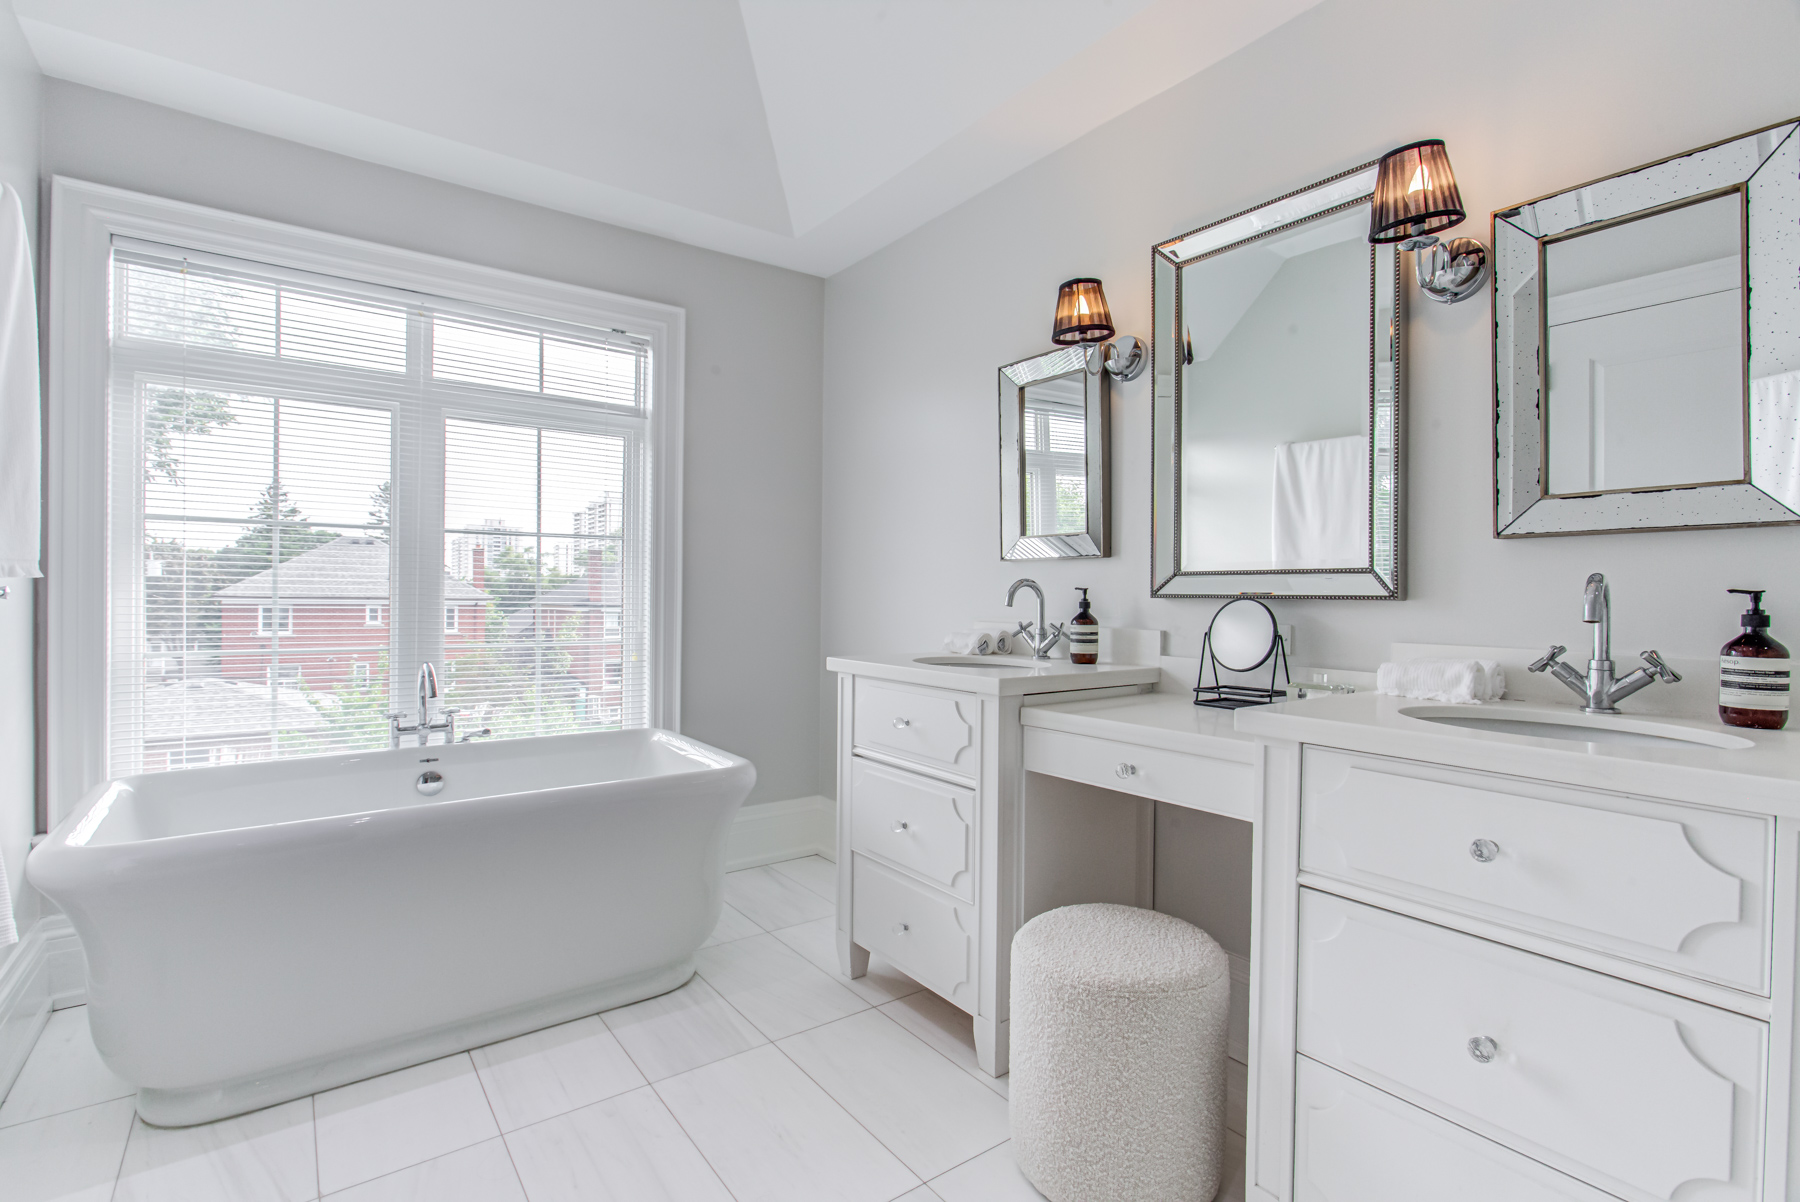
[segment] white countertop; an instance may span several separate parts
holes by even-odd
[[[1365,693],[1319,697],[1235,711],[1235,726],[1239,733],[1715,806],[1783,816],[1800,816],[1800,731],[1749,731],[1712,721],[1656,716],[1654,722],[1750,740],[1751,747],[1729,749],[1689,744],[1651,745],[1585,742],[1449,727],[1404,714],[1401,710],[1420,707],[1443,708],[1430,701]],[[1464,707],[1472,718],[1499,711],[1575,714],[1576,708],[1503,701]],[[1627,730],[1634,715],[1626,712],[1616,721]]]
[[[1117,741],[1255,763],[1256,738],[1234,728],[1233,711],[1196,706],[1189,694],[1168,692],[1028,706],[1022,716],[1023,725],[1113,739]]]
[[[825,663],[829,671],[991,695],[1008,696],[1157,683],[1161,673],[1157,665],[1121,664],[1075,665],[1066,658],[1039,661],[1025,656],[989,656],[982,659],[993,661],[976,666],[927,665],[915,662],[917,656],[930,656],[944,653],[920,652],[913,655],[830,656]]]

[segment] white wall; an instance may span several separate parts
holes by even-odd
[[[18,919],[30,920],[23,908],[23,868],[35,822],[35,768],[33,584],[30,580],[8,580],[10,596],[0,602],[0,854],[15,901],[21,903]],[[0,180],[20,193],[29,230],[37,230],[40,75],[9,5],[0,4]],[[1,962],[11,949],[0,949]]]
[[[682,713],[684,731],[754,760],[760,773],[753,803],[817,794],[820,436],[821,280],[335,155],[54,79],[45,83],[42,170],[537,276],[683,306],[687,312]]]
[[[1489,211],[1800,113],[1791,63],[1800,28],[1795,0],[1464,0],[1328,0],[1255,44],[978,196],[828,281],[825,294],[824,651],[839,653],[927,648],[975,615],[999,611],[1009,581],[1026,574],[1043,582],[1060,619],[1074,610],[1074,585],[1089,585],[1102,622],[1170,629],[1172,653],[1194,655],[1216,602],[1149,598],[1149,375],[1113,391],[1113,559],[1012,565],[999,560],[994,369],[1047,347],[1057,283],[1078,275],[1102,276],[1121,331],[1149,334],[1152,243],[1321,179],[1419,137],[1445,137],[1471,218],[1458,232],[1489,240]],[[1769,588],[1775,636],[1800,645],[1800,527],[1495,541],[1491,536],[1489,304],[1484,296],[1449,308],[1420,299],[1409,280],[1407,601],[1285,603],[1274,608],[1298,627],[1300,661],[1372,668],[1395,640],[1528,646],[1578,642],[1580,584],[1595,569],[1613,580],[1616,642],[1625,659],[1652,645],[1674,655],[1710,655],[1737,631],[1733,586]],[[820,756],[829,763],[831,709],[822,709]]]

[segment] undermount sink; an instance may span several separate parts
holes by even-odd
[[[1753,741],[1729,734],[1633,717],[1538,709],[1502,710],[1456,706],[1421,706],[1404,708],[1399,711],[1404,716],[1455,728],[1576,742],[1670,747],[1684,745],[1730,750],[1754,747]]]
[[[1030,666],[1031,661],[1022,661],[1011,656],[997,655],[983,656],[971,655],[916,656],[913,662],[928,666],[1002,669],[1026,667]]]

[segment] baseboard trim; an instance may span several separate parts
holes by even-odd
[[[810,796],[741,807],[728,836],[726,858],[728,872],[816,854],[836,859],[836,804],[823,796]]]
[[[24,935],[0,968],[0,1098],[9,1091],[53,1010],[85,1001],[85,962],[78,938],[65,915],[55,914],[40,918]]]

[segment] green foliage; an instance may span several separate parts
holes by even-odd
[[[178,482],[181,464],[175,448],[175,440],[203,435],[214,429],[235,423],[229,400],[216,394],[168,387],[152,386],[146,389],[145,438],[146,472],[151,479],[162,476],[172,483]]]
[[[298,754],[325,754],[386,748],[389,744],[389,701],[387,652],[382,651],[363,679],[354,677],[327,690],[309,690],[309,698],[325,720],[325,728],[318,731],[284,734],[281,740],[283,751]]]
[[[579,575],[559,571],[541,564],[535,551],[508,546],[488,560],[485,589],[493,599],[493,606],[502,615],[508,615],[533,603],[540,595],[580,579]]]

